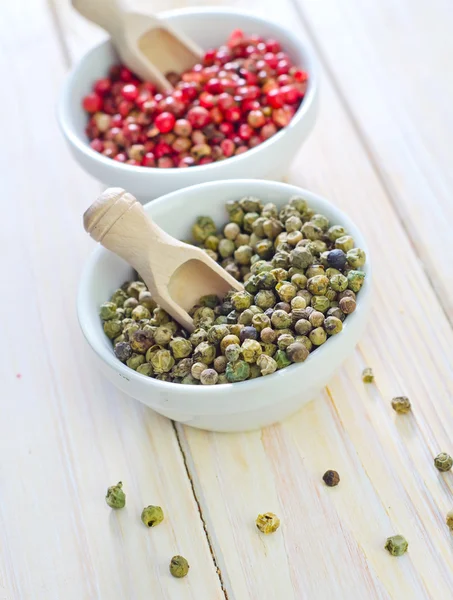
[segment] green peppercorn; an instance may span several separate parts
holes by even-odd
[[[314,223],[309,221],[304,223],[301,230],[305,237],[310,240],[315,240],[320,239],[323,233],[321,228]]]
[[[297,340],[295,341],[302,344],[307,348],[308,352],[311,352],[313,348],[313,345],[309,338],[306,336],[297,336],[295,339]]]
[[[118,484],[113,486],[109,487],[106,494],[106,502],[110,507],[115,509],[119,509],[124,507],[126,502],[126,497],[124,492],[122,489],[122,482],[118,482]]]
[[[257,364],[261,371],[261,375],[265,376],[273,373],[277,370],[278,366],[276,361],[272,357],[264,353],[259,356],[257,360]]]
[[[151,332],[142,330],[138,330],[129,335],[129,343],[132,351],[141,354],[146,354],[147,350],[154,344],[154,338]]]
[[[209,365],[213,362],[216,355],[216,350],[214,345],[208,342],[202,342],[194,349],[193,356],[193,360],[196,362],[202,362],[207,365]]]
[[[305,301],[307,306],[309,306],[311,303],[312,295],[309,291],[305,289],[302,289],[297,292],[297,296],[302,297]]]
[[[112,303],[116,304],[117,307],[123,307],[125,301],[127,300],[128,296],[126,292],[122,289],[120,288],[116,290],[115,290],[110,299]]]
[[[309,321],[313,328],[319,327],[323,326],[325,319],[324,314],[318,311],[314,310],[309,316]]]
[[[280,524],[280,520],[274,513],[268,512],[263,514],[259,514],[255,522],[257,527],[262,533],[266,534],[274,533],[279,528]]]
[[[347,278],[348,288],[354,292],[359,292],[364,283],[365,275],[363,271],[352,270],[348,272]]]
[[[115,344],[114,351],[115,355],[120,361],[124,363],[130,358],[132,354],[132,350],[130,344],[126,342],[120,342]]]
[[[174,377],[178,377],[183,378],[191,374],[191,370],[193,363],[192,358],[187,357],[178,361],[172,368],[170,373]]]
[[[260,212],[262,207],[260,199],[256,197],[252,196],[246,196],[239,200],[239,205],[245,213],[256,212]]]
[[[215,358],[213,364],[214,369],[220,374],[224,373],[226,369],[227,363],[228,362],[226,356],[220,355]]]
[[[453,510],[451,510],[447,513],[446,518],[446,523],[450,530],[453,531]]]
[[[334,316],[342,321],[344,321],[344,320],[346,316],[341,310],[339,307],[332,307],[326,312],[327,316]]]
[[[216,317],[215,313],[213,309],[209,307],[204,306],[199,308],[195,311],[193,317],[194,328],[202,328],[206,329],[212,326],[214,322]]]
[[[223,233],[225,237],[226,238],[230,240],[234,241],[241,231],[239,225],[236,223],[228,223],[224,228]]]
[[[278,211],[277,206],[273,203],[266,203],[263,207],[261,214],[267,218],[276,217],[278,216]]]
[[[154,527],[161,523],[164,519],[164,514],[162,508],[159,506],[153,506],[151,505],[144,508],[141,514],[141,519],[144,524],[149,528]]]
[[[189,340],[194,347],[196,346],[203,341],[207,341],[208,337],[208,334],[206,330],[201,328],[199,329],[195,329],[193,333],[189,336]]]
[[[327,335],[325,330],[321,327],[312,330],[309,335],[309,338],[313,345],[318,346],[319,346],[325,343],[327,339]]]
[[[227,380],[231,383],[242,381],[248,379],[250,372],[250,367],[248,363],[242,360],[239,360],[233,363],[228,362],[225,373]]]
[[[294,363],[297,363],[305,361],[309,354],[307,347],[302,343],[295,341],[286,348],[286,352],[289,360]]]
[[[346,259],[349,265],[354,269],[360,268],[365,264],[366,260],[366,254],[362,249],[358,248],[351,248],[346,254]]]
[[[266,344],[275,342],[278,336],[278,332],[273,329],[270,327],[266,327],[260,330],[260,338],[262,342]]]
[[[307,204],[306,200],[299,196],[295,195],[289,199],[289,206],[297,210],[300,214],[304,214],[307,210]]]
[[[254,276],[256,279],[258,289],[263,290],[272,290],[275,286],[277,284],[277,280],[273,272],[269,271],[263,271]]]
[[[264,310],[268,308],[272,308],[276,304],[277,300],[273,291],[269,290],[261,290],[257,292],[254,298],[254,301],[257,306]]]
[[[106,302],[101,305],[100,310],[100,316],[102,320],[106,321],[108,320],[117,318],[117,314],[116,312],[117,308],[117,304],[113,302]]]
[[[440,471],[445,472],[451,470],[451,469],[453,465],[453,458],[448,454],[443,452],[437,455],[434,460],[434,464],[436,468]]]
[[[282,329],[290,327],[292,322],[292,319],[290,314],[283,310],[275,310],[272,315],[271,320],[272,326],[276,329]]]
[[[116,319],[111,319],[104,322],[103,327],[104,333],[111,339],[113,339],[120,335],[122,331],[122,324],[120,320]]]
[[[190,567],[187,561],[184,557],[178,555],[172,557],[169,568],[172,576],[177,578],[181,578],[185,577],[188,573]]]
[[[244,214],[243,223],[243,228],[246,233],[252,233],[253,229],[253,225],[255,221],[259,218],[259,214],[258,213],[254,211],[249,211],[251,212],[247,212]]]
[[[216,234],[216,227],[211,217],[202,216],[198,217],[195,223],[192,228],[192,235],[195,241],[195,242],[202,243],[210,236]]]
[[[334,274],[330,279],[330,285],[333,290],[338,292],[342,292],[347,289],[348,285],[348,278],[343,275],[340,273],[338,274]]]
[[[171,320],[170,316],[168,314],[165,310],[160,307],[157,307],[153,312],[153,319],[155,322],[154,324],[159,326],[170,322]]]
[[[305,269],[310,266],[313,262],[313,257],[311,253],[305,247],[297,246],[290,253],[289,261],[292,267],[300,268],[301,269]]]
[[[348,235],[345,235],[340,237],[335,240],[335,248],[343,250],[346,253],[353,248],[354,248],[354,241],[352,237]]]
[[[401,414],[405,414],[409,412],[411,409],[411,404],[409,398],[408,398],[404,396],[400,396],[402,397],[397,397],[393,398],[391,404],[392,404],[392,408],[397,412]]]
[[[224,324],[214,325],[209,329],[207,337],[208,341],[212,344],[219,344],[223,338],[230,334],[229,330],[228,325]]]
[[[237,248],[244,245],[249,246],[251,246],[250,242],[250,238],[249,234],[241,233],[239,233],[234,240],[235,246]]]
[[[231,300],[233,306],[236,311],[240,312],[250,307],[253,301],[253,296],[246,291],[238,291],[232,295]]]
[[[224,353],[225,355],[225,350],[229,345],[234,344],[240,345],[240,340],[238,336],[234,334],[229,334],[222,339],[220,343],[220,349],[223,355]]]
[[[275,352],[274,357],[273,357],[277,364],[277,368],[280,369],[284,368],[290,365],[291,363],[285,351],[280,349]]]
[[[266,259],[272,257],[273,250],[273,246],[272,241],[268,239],[264,239],[259,241],[255,246],[255,251],[261,258]],[[273,258],[273,266],[280,266],[285,267],[283,266],[288,263],[276,264]]]
[[[230,221],[239,225],[242,225],[244,217],[244,212],[237,201],[228,201],[226,204],[226,208],[229,216]]]
[[[281,282],[277,284],[278,288],[276,287],[277,292],[281,300],[288,303],[296,296],[297,290],[296,286],[290,283],[286,282]]]
[[[346,233],[345,229],[342,226],[338,225],[333,225],[328,229],[327,234],[328,237],[331,242],[334,242],[339,238],[343,237]]]
[[[311,305],[312,308],[317,311],[324,313],[328,312],[327,311],[330,307],[330,300],[325,296],[319,295],[321,296],[313,296],[310,301]]]
[[[354,299],[350,297],[343,297],[339,302],[339,307],[347,316],[347,314],[351,314],[356,308],[356,303]]]
[[[287,350],[287,349],[295,340],[294,336],[290,333],[284,333],[280,335],[279,334],[277,341],[277,345],[279,349],[283,350]]]
[[[391,555],[396,556],[401,556],[407,551],[408,547],[408,543],[406,539],[401,535],[390,536],[386,541],[385,548]]]
[[[165,349],[160,349],[152,354],[150,361],[156,374],[169,373],[175,363],[175,360],[170,351]]]
[[[229,239],[225,238],[223,238],[219,243],[218,248],[218,252],[222,258],[226,258],[232,256],[234,256],[233,255],[235,251],[235,246],[233,241]]]
[[[282,232],[283,226],[278,220],[274,218],[270,218],[265,220],[263,224],[263,230],[266,237],[270,239],[274,239]]]
[[[201,362],[194,362],[191,368],[191,375],[194,379],[199,380],[200,380],[201,373],[209,367],[205,364]]]
[[[189,385],[199,385],[199,381],[196,379],[190,374],[183,377],[183,379],[181,381],[182,384]]]
[[[241,353],[241,348],[239,344],[231,344],[226,347],[225,352],[225,358],[226,358],[228,362],[232,362],[233,363],[239,360]]]
[[[192,345],[189,340],[182,337],[175,337],[170,343],[170,348],[173,355],[175,359],[180,359],[184,358],[189,357],[192,352]],[[221,325],[216,327],[222,327]]]
[[[240,348],[244,360],[248,363],[256,363],[257,359],[261,355],[262,351],[261,345],[258,341],[251,339],[245,339]]]
[[[204,370],[203,370],[200,375],[200,381],[202,385],[214,385],[217,383],[218,379],[218,374],[216,370],[212,368],[208,368]]]
[[[295,331],[300,335],[306,335],[310,333],[312,331],[313,327],[309,320],[305,319],[300,319],[295,323],[294,327]]]
[[[330,335],[335,335],[341,332],[343,328],[343,325],[341,320],[333,316],[330,316],[325,319],[324,324],[324,328],[327,334]]]
[[[373,383],[374,381],[374,376],[373,372],[371,368],[367,367],[362,372],[362,381],[365,383]]]
[[[142,291],[146,291],[147,290],[146,286],[143,282],[139,281],[134,281],[129,284],[126,291],[128,296],[132,297],[138,301],[139,296]]]

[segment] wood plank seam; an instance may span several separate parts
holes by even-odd
[[[335,72],[330,63],[319,40],[303,10],[302,5],[298,0],[289,0],[304,26],[306,31],[307,36],[315,49],[318,59],[331,83],[337,97],[365,154],[371,167],[380,183],[385,194],[388,198],[412,248],[419,260],[425,274],[438,300],[446,319],[453,325],[453,316],[450,316],[442,294],[439,294],[435,279],[430,274],[430,272],[423,258],[413,240],[407,225],[400,212],[396,194],[391,183],[383,174],[378,161],[365,134],[362,129],[337,79]]]
[[[179,447],[186,472],[192,492],[198,511],[206,537],[208,546],[214,563],[221,587],[225,597],[225,600],[229,600],[229,593],[228,593],[222,572],[219,566],[207,525],[202,509],[201,502],[198,497],[198,496],[188,463],[188,459],[185,451],[183,447],[183,441],[176,423],[173,420],[172,423],[176,438]]]

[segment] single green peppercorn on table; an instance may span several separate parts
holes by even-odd
[[[249,0],[241,3],[225,0],[221,6],[244,7],[286,26],[307,44],[314,42],[323,79],[319,117],[313,134],[288,168],[288,181],[326,196],[353,217],[366,236],[373,257],[375,297],[371,321],[359,347],[316,400],[282,423],[252,434],[214,434],[174,424],[118,391],[95,369],[74,314],[75,293],[92,245],[80,227],[80,214],[102,188],[73,164],[55,123],[54,106],[68,66],[104,34],[76,17],[65,0],[2,2],[0,24],[0,70],[9,90],[0,97],[2,120],[2,183],[7,190],[7,216],[0,221],[0,239],[4,242],[1,307],[0,487],[0,597],[9,600],[194,600],[326,600],[451,600],[453,585],[453,471],[438,472],[433,459],[443,451],[453,457],[452,353],[453,341],[451,156],[453,85],[449,59],[453,54],[453,17],[449,1],[412,0],[369,2],[322,0]],[[106,490],[121,481],[126,498],[125,508],[112,509],[105,503]],[[258,514],[275,513],[281,525],[273,534],[263,535],[254,524]],[[140,513],[148,505],[161,506],[166,518],[156,527],[146,527]],[[408,541],[408,551],[393,557],[384,547],[388,538],[399,534]],[[183,556],[191,567],[186,577],[177,580],[168,569],[173,556]],[[409,397],[412,411],[398,415],[391,406],[392,397]],[[332,489],[321,480],[326,470],[337,470],[342,480]],[[182,0],[154,1],[152,9],[183,7]],[[150,10],[145,0],[130,0],[134,9]],[[374,382],[362,382],[363,369],[372,368]]]

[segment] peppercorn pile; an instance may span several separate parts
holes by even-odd
[[[181,74],[169,73],[166,78],[175,86],[173,91],[158,93],[153,83],[140,81],[127,67],[116,65],[112,67],[107,78],[96,81],[92,93],[83,98],[83,108],[90,116],[86,131],[91,147],[98,152],[119,162],[137,166],[168,168],[202,165],[240,154],[268,139],[290,122],[303,98],[307,87],[307,73],[294,65],[276,40],[253,35],[246,35],[240,30],[234,30],[224,45],[206,52],[201,63]]]
[[[263,205],[258,198],[247,197],[226,203],[229,221],[219,234],[211,217],[199,217],[192,229],[195,244],[204,248],[207,253],[237,279],[244,282],[244,291],[230,291],[222,300],[216,296],[204,296],[190,312],[196,329],[189,335],[161,308],[157,306],[143,281],[126,282],[99,310],[106,335],[113,340],[116,357],[139,373],[169,382],[208,385],[237,382],[270,374],[291,364],[304,361],[311,352],[342,331],[344,318],[356,309],[356,294],[362,287],[365,275],[360,269],[366,263],[365,251],[355,247],[353,238],[339,225],[331,225],[326,217],[311,210],[303,198],[293,196],[280,212],[274,203]]]

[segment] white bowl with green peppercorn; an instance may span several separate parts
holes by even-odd
[[[119,288],[124,283],[138,278],[120,258],[101,247],[94,252],[83,273],[78,296],[78,314],[81,327],[105,375],[120,389],[168,418],[202,429],[218,431],[242,431],[260,428],[287,417],[318,394],[353,350],[361,336],[369,314],[371,298],[371,270],[367,245],[360,231],[350,218],[331,203],[314,193],[283,183],[258,180],[227,180],[202,184],[171,193],[146,205],[145,210],[157,224],[176,238],[190,240],[192,231],[228,269],[240,277],[249,293],[200,306],[194,316],[197,330],[186,343],[184,335],[161,309],[156,309],[140,281]],[[217,237],[212,230],[212,220],[217,226]],[[113,293],[116,304],[109,303]]]

